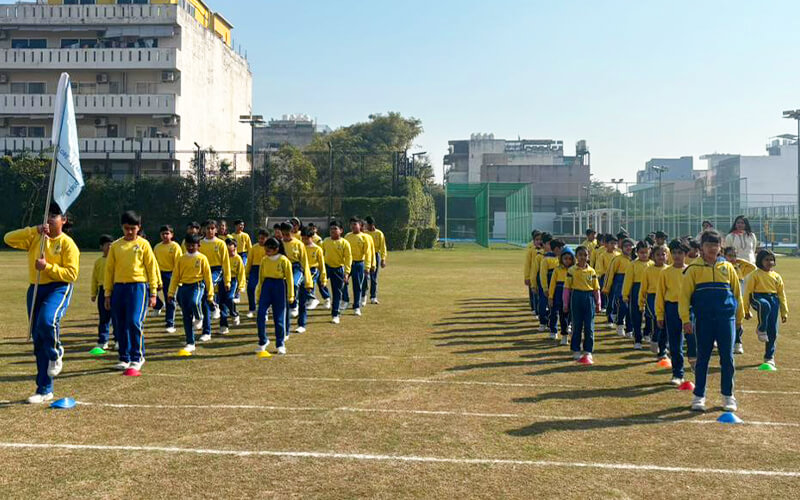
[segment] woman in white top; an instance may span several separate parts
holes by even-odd
[[[746,260],[752,264],[755,264],[755,255],[758,248],[758,241],[756,236],[752,233],[749,221],[745,216],[741,215],[737,216],[729,233],[725,239],[725,246],[735,248],[737,253],[738,258]]]
[[[714,229],[713,225],[710,221],[706,220],[705,219],[702,223],[702,228],[700,232],[696,237],[697,242],[698,240],[699,242],[703,233],[703,232],[709,229]]]

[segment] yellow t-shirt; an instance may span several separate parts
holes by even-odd
[[[67,234],[63,233],[56,237],[45,239],[44,254],[47,266],[40,272],[39,284],[60,283],[74,283],[78,279],[80,253],[74,241]],[[35,264],[40,256],[41,236],[36,227],[29,227],[5,233],[4,240],[7,245],[18,250],[26,250],[28,254],[28,268],[30,284],[36,284],[37,274]]]

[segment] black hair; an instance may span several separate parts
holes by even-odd
[[[714,226],[712,222],[708,220],[704,220],[703,222],[702,220],[701,226],[708,224],[712,229]]]
[[[286,255],[285,250],[282,243],[278,239],[274,237],[270,237],[265,243],[265,247],[271,249],[277,249],[281,255]]]
[[[655,243],[655,241],[649,234],[643,241],[647,242],[650,246],[653,246]]]
[[[532,241],[534,239],[541,234],[541,231],[537,230],[533,230],[531,233],[531,237]]]
[[[54,201],[50,203],[48,210],[48,215],[53,215],[64,216],[65,214],[62,210],[60,206]]]
[[[343,228],[341,223],[339,221],[335,220],[331,220],[329,223],[329,228],[334,227],[341,229]]]
[[[605,243],[617,242],[619,239],[618,237],[612,234],[607,234],[605,239]]]
[[[587,229],[585,233],[587,237],[591,235],[592,234],[596,234],[596,231],[590,228],[591,229]]]
[[[357,216],[354,216],[350,218],[349,222],[352,223],[361,223],[361,219]]]
[[[212,219],[208,219],[203,223],[203,227],[211,227],[211,226],[215,227],[217,226],[217,222],[216,221]]]
[[[563,266],[563,259],[567,256],[571,257],[573,262],[573,266],[576,262],[577,261],[575,253],[570,252],[562,251],[560,255],[559,256],[559,264]]]
[[[554,239],[550,240],[550,246],[551,250],[558,248],[562,248],[566,245],[564,241],[565,240],[557,239]]]
[[[668,236],[665,232],[661,231],[656,231],[654,235],[656,239],[665,239],[665,241],[668,237]]]
[[[314,236],[314,232],[312,228],[308,226],[305,226],[300,229],[300,233],[301,237],[306,237],[311,238]]]
[[[627,244],[631,246],[632,248],[635,246],[635,242],[632,239],[628,238],[623,238],[619,245],[621,249],[623,247]]]
[[[292,217],[288,222],[293,226],[297,225],[298,226],[302,226],[302,223],[300,219],[296,217]]]
[[[189,222],[186,226],[186,229],[198,229],[198,231],[201,227],[199,223],[195,221],[191,221],[193,222]]]
[[[773,258],[771,259],[776,260],[775,254],[771,251],[766,249],[762,249],[756,256],[756,267],[762,270],[765,270],[763,264],[764,260],[768,258]]]
[[[581,245],[576,248],[575,252],[576,262],[577,260],[577,254],[582,251],[585,252],[589,257],[589,251],[588,247],[584,246]]]
[[[285,232],[289,233],[292,231],[293,227],[291,223],[287,221],[288,222],[282,222],[279,227],[281,231],[281,232]]]
[[[686,245],[691,249],[696,249],[701,250],[702,246],[700,242],[694,238],[689,237],[685,241]]]
[[[690,249],[686,242],[682,240],[677,239],[673,239],[668,245],[669,250],[672,252],[679,251],[684,253],[688,253]]]
[[[606,240],[606,234],[602,233],[599,233],[597,237],[598,244],[605,244]]]
[[[104,234],[99,237],[99,244],[101,247],[107,243],[111,243],[114,241],[113,237],[107,234]]]
[[[635,246],[635,252],[639,253],[639,250],[645,249],[649,250],[651,248],[651,244],[644,240],[640,240],[642,241],[637,242]]]
[[[226,246],[230,246],[232,245],[235,247],[237,247],[237,243],[235,239],[230,238],[226,238],[225,242]]]
[[[618,240],[623,240],[629,238],[629,236],[628,232],[623,230],[616,234]]]
[[[371,225],[375,224],[375,221],[373,217],[372,216],[368,216],[364,219],[366,223]]]
[[[202,241],[199,235],[190,234],[192,235],[186,235],[183,240],[184,242],[187,246],[191,244],[198,244]]]
[[[735,247],[731,246],[729,246],[724,248],[722,253],[723,255],[724,256],[728,254],[729,253],[733,253],[735,257],[737,253],[737,252]]]
[[[126,211],[121,214],[120,220],[122,225],[126,225],[141,226],[141,218],[136,212],[132,211]]]
[[[744,222],[745,226],[745,230],[746,234],[750,235],[752,232],[750,224],[749,219],[743,215],[738,215],[735,219],[733,223],[729,232],[730,233],[734,232],[736,229],[736,225],[737,221],[741,220]]]
[[[273,226],[273,230],[278,229],[279,231],[281,227],[281,223],[275,223]]]
[[[542,244],[550,242],[553,240],[553,235],[547,232],[542,232],[541,234]]]
[[[259,238],[261,236],[263,236],[269,237],[269,231],[266,229],[262,229],[259,229],[258,234]]]
[[[655,245],[651,248],[651,252],[650,253],[651,259],[654,259],[655,253],[658,251],[662,251],[666,253],[668,249],[668,247],[667,246],[662,244],[663,245]]]
[[[703,232],[701,236],[701,240],[700,241],[701,245],[707,243],[717,244],[721,244],[722,238],[721,234],[717,230],[710,229]]]
[[[244,224],[244,221],[241,219],[237,219],[233,221],[233,225],[236,226],[240,224]]]
[[[318,227],[313,223],[309,223],[308,222],[307,227],[315,229]]]
[[[165,232],[167,231],[173,233],[174,233],[173,227],[170,225],[162,225],[159,230],[159,233]]]

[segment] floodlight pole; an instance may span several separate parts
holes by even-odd
[[[240,115],[239,122],[249,124],[251,128],[251,182],[251,221],[252,229],[257,229],[261,226],[256,221],[256,211],[255,188],[255,166],[256,158],[255,135],[255,130],[256,126],[265,123],[262,115],[253,115],[252,112],[248,115]]]
[[[797,121],[798,129],[798,134],[796,139],[797,153],[797,207],[797,211],[795,215],[797,219],[798,239],[798,245],[800,245],[800,109],[795,110],[783,111],[783,117],[789,119],[793,119]]]

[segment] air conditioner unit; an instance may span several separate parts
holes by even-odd
[[[9,32],[7,31],[0,30],[0,40],[7,40],[9,37]]]
[[[0,73],[0,84],[8,84],[9,82],[9,77],[7,73]]]
[[[178,117],[174,116],[172,117],[167,117],[163,118],[162,122],[164,126],[177,126],[178,124]]]
[[[108,126],[108,118],[103,117],[99,117],[94,120],[95,127],[104,127]]]
[[[176,72],[172,71],[163,71],[162,74],[162,81],[165,82],[174,82],[176,79]]]
[[[106,73],[99,73],[101,74],[97,74],[97,78],[96,80],[98,84],[105,84],[109,83],[109,75]]]

